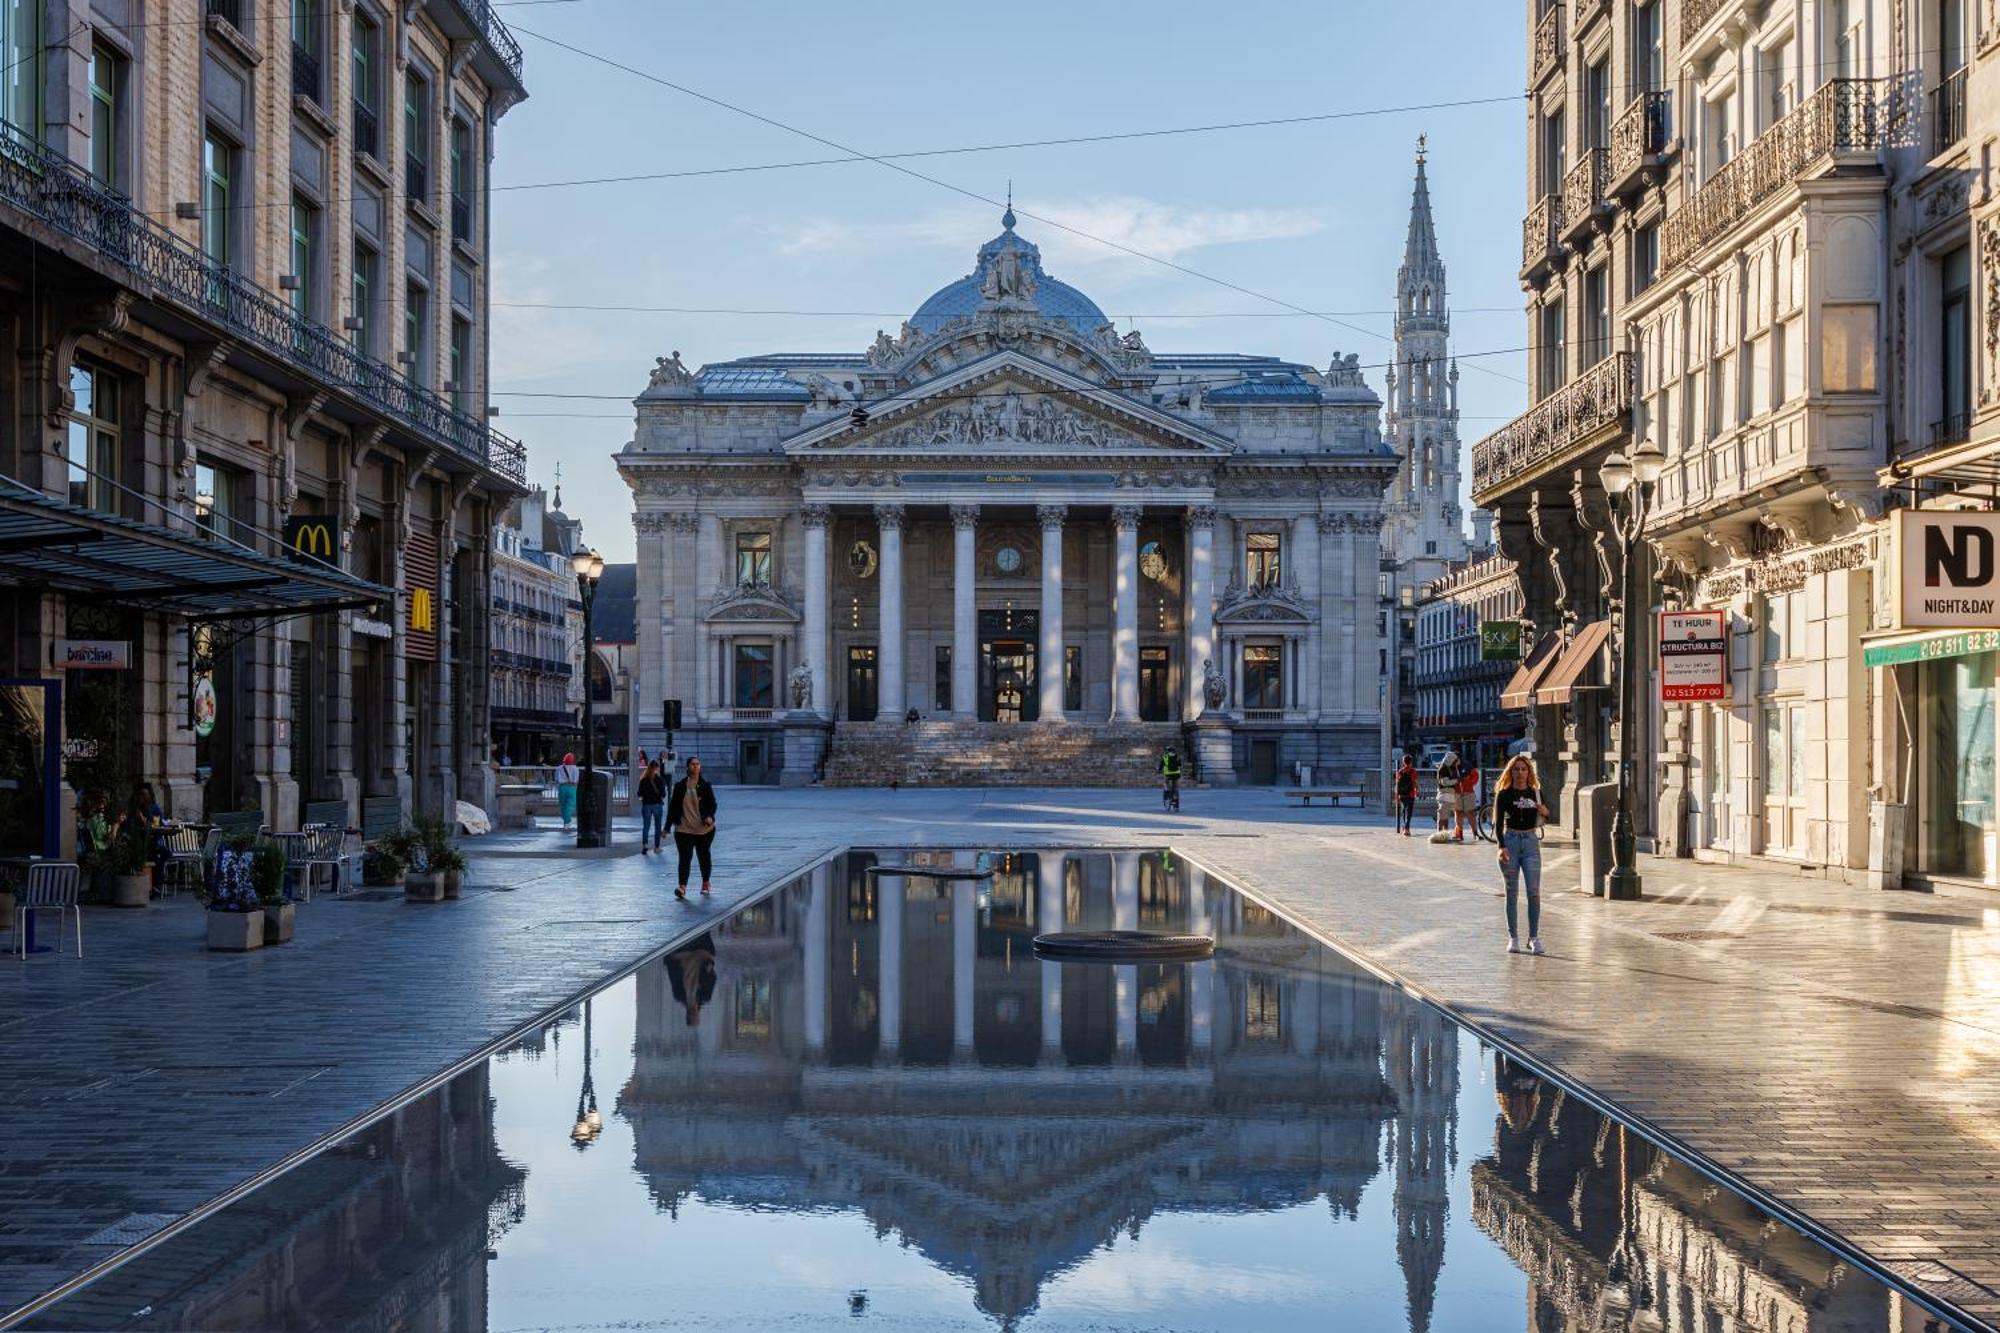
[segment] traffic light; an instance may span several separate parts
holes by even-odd
[[[663,728],[669,732],[681,729],[682,723],[682,701],[678,699],[668,699],[663,701]]]

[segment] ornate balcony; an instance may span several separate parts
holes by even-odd
[[[1833,155],[1880,152],[1886,116],[1881,105],[1882,80],[1836,79],[1827,83],[1718,170],[1662,225],[1662,274],[1669,273],[1733,229],[1759,207],[1814,170],[1821,161]]]
[[[1585,151],[1564,179],[1561,207],[1561,236],[1564,241],[1575,241],[1584,237],[1601,212],[1607,212],[1604,186],[1608,153],[1600,147]]]
[[[517,40],[494,13],[486,0],[454,0],[478,29],[481,37],[502,60],[518,81],[522,76],[523,54]]]
[[[1694,38],[1709,21],[1731,4],[1733,0],[1683,0],[1680,9],[1679,44],[1682,51],[1687,51]]]
[[[1530,70],[1530,84],[1537,84],[1552,71],[1561,69],[1564,53],[1561,21],[1562,3],[1552,3],[1537,24],[1534,34]]]
[[[1962,68],[1949,76],[1931,91],[1932,129],[1931,154],[1935,157],[1947,152],[1965,138],[1967,129],[1966,106],[1967,68]]]
[[[1564,206],[1562,197],[1552,193],[1543,196],[1530,211],[1523,223],[1523,261],[1521,275],[1523,281],[1536,282],[1552,268],[1562,254],[1559,234],[1561,230]]]
[[[128,198],[99,184],[89,173],[10,124],[0,120],[0,205],[15,208],[94,252],[123,272],[120,281],[145,299],[160,303],[217,330],[223,339],[259,353],[373,413],[389,417],[406,431],[518,483],[525,482],[525,452],[521,443],[491,431],[483,420],[453,410],[445,401],[312,320],[133,207]]]
[[[1639,94],[1614,123],[1605,186],[1607,195],[1620,196],[1642,185],[1646,171],[1658,165],[1666,153],[1671,131],[1670,118],[1670,94],[1664,90]]]
[[[1618,352],[1597,364],[1473,447],[1473,502],[1484,506],[1492,497],[1529,473],[1541,471],[1612,427],[1627,424],[1634,394],[1634,362],[1631,353]]]

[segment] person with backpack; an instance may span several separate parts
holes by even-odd
[[[1418,778],[1414,757],[1405,754],[1393,777],[1397,832],[1404,836],[1410,836],[1417,796]]]
[[[1464,766],[1456,750],[1448,751],[1435,772],[1437,789],[1438,829],[1439,834],[1451,832],[1450,842],[1464,842],[1465,815],[1459,787],[1464,776]]]
[[[1546,952],[1539,937],[1541,852],[1540,830],[1550,814],[1540,796],[1538,779],[1532,760],[1523,754],[1510,759],[1500,779],[1493,815],[1495,831],[1500,840],[1498,857],[1505,884],[1508,953],[1524,952],[1519,940],[1517,913],[1517,888],[1526,887],[1529,940],[1525,952],[1536,956]]]
[[[1482,776],[1476,763],[1466,763],[1458,783],[1458,810],[1461,818],[1470,828],[1475,839],[1483,839],[1480,826],[1480,788]]]
[[[657,759],[646,763],[638,788],[642,817],[641,854],[660,851],[663,832],[667,784],[661,764]]]

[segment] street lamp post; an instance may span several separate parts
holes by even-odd
[[[583,785],[580,795],[578,828],[576,844],[579,849],[595,848],[601,845],[596,829],[594,710],[590,667],[594,652],[593,602],[604,568],[603,557],[592,548],[576,552],[571,559],[576,576],[583,613],[583,650],[581,667],[583,678]]]
[[[1629,460],[1621,453],[1613,453],[1600,468],[1600,481],[1613,506],[1613,527],[1621,548],[1620,622],[1617,705],[1619,740],[1617,805],[1612,826],[1612,866],[1606,881],[1606,897],[1615,900],[1638,900],[1643,887],[1636,866],[1636,824],[1635,820],[1637,719],[1642,711],[1639,618],[1647,613],[1647,599],[1641,567],[1644,523],[1653,487],[1665,467],[1665,454],[1650,440],[1636,448]]]

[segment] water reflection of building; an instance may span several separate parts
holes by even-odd
[[[1471,1166],[1472,1218],[1530,1277],[1525,1326],[1532,1333],[1607,1333],[1611,1330],[1729,1330],[1733,1333],[1885,1333],[1929,1327],[1920,1319],[1893,1323],[1891,1293],[1843,1261],[1560,1090],[1503,1063],[1497,1081],[1502,1099],[1493,1154]]]
[[[36,1328],[108,1330],[122,1328],[228,1330],[485,1329],[488,1311],[487,1254],[498,1235],[522,1217],[524,1173],[498,1156],[487,1068],[483,1063],[164,1243],[37,1317]]]
[[[1006,1322],[1033,1309],[1047,1280],[1159,1212],[1276,1209],[1324,1198],[1336,1216],[1351,1217],[1380,1168],[1384,1125],[1394,1119],[1400,1253],[1409,1281],[1412,1326],[1425,1328],[1441,1260],[1457,1080],[1448,1027],[1257,906],[1208,884],[1200,871],[1152,853],[1035,853],[996,858],[990,882],[867,874],[874,857],[851,854],[715,931],[718,986],[692,1023],[662,964],[639,972],[635,1070],[616,1107],[633,1126],[638,1166],[663,1209],[692,1196],[751,1205],[855,1208],[973,1286],[979,1308]],[[1219,959],[1191,964],[1106,966],[1038,961],[1032,937],[1046,929],[1137,927],[1216,933]],[[970,853],[896,853],[964,865]]]

